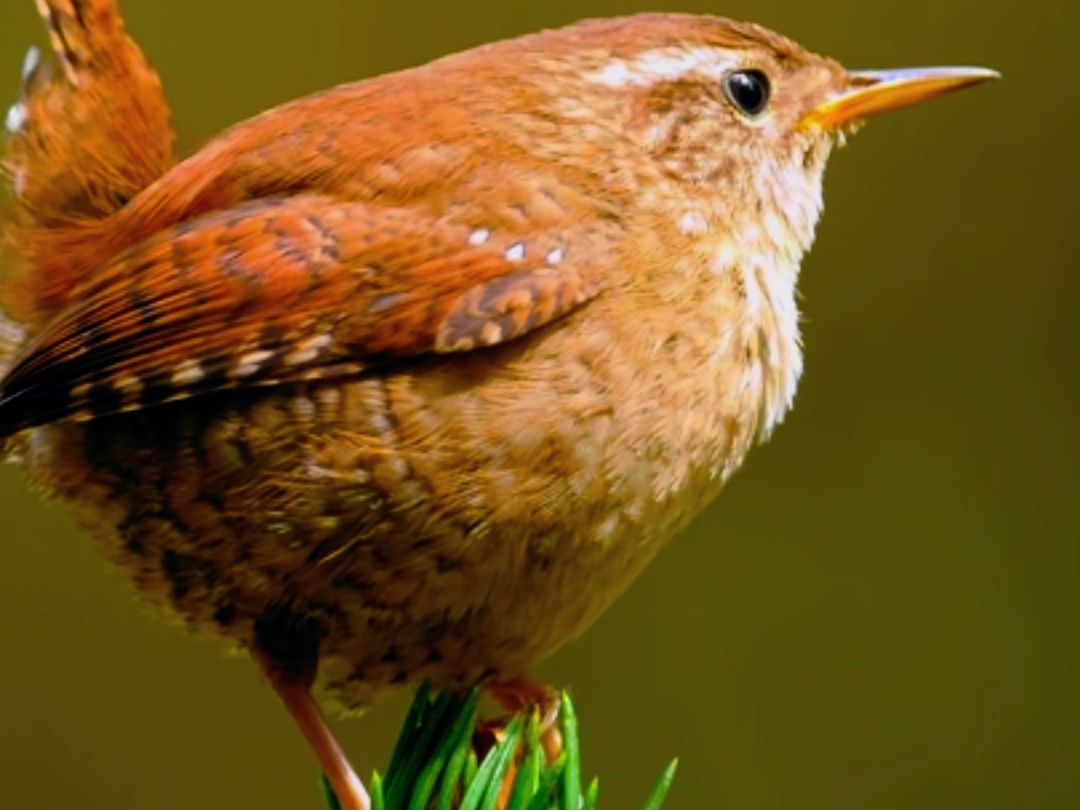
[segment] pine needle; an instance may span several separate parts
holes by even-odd
[[[579,723],[573,703],[567,693],[562,694],[559,724],[565,748],[555,763],[548,764],[541,739],[539,714],[532,708],[510,718],[503,729],[495,734],[495,743],[479,758],[474,739],[480,693],[477,688],[462,696],[446,692],[433,697],[429,686],[419,688],[391,756],[385,779],[374,773],[371,783],[372,810],[496,810],[505,796],[505,810],[598,810],[599,781],[594,778],[583,793]],[[678,762],[674,759],[665,770],[643,810],[660,810],[673,781]],[[340,805],[325,777],[321,783],[328,810],[340,810]]]

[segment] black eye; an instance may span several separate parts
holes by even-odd
[[[749,116],[757,116],[764,110],[769,100],[770,92],[770,86],[769,81],[765,74],[757,70],[748,70],[731,73],[726,79],[724,87],[728,98],[745,114]]]

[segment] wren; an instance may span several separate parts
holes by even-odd
[[[0,434],[37,489],[67,504],[146,599],[167,613],[249,651],[292,712],[347,808],[365,807],[366,798],[309,695],[357,708],[392,688],[426,680],[442,688],[512,680],[590,626],[664,545],[714,498],[754,443],[768,436],[791,406],[802,367],[795,281],[822,210],[822,175],[829,152],[853,126],[870,115],[992,78],[982,68],[850,71],[759,26],[712,17],[656,14],[592,21],[483,47],[292,102],[235,127],[180,163],[160,82],[124,28],[113,0],[38,0],[58,57],[53,69],[32,49],[25,67],[23,96],[9,112],[4,168],[12,186],[5,279]]]

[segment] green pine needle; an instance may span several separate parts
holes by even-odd
[[[596,810],[598,800],[599,788],[599,782],[598,777],[594,777],[586,794],[585,807],[586,810]]]
[[[659,782],[647,802],[644,810],[660,810],[660,809],[673,782],[678,765],[678,760],[676,757],[668,766],[663,773]]]
[[[372,810],[495,810],[505,790],[509,791],[505,810],[598,810],[599,780],[593,779],[586,792],[582,789],[579,725],[573,702],[565,692],[561,697],[560,726],[564,749],[556,763],[548,764],[541,739],[539,714],[531,709],[512,718],[480,761],[473,743],[478,711],[479,689],[460,696],[447,692],[434,696],[426,685],[418,690],[390,759],[385,779],[375,772],[370,783]],[[678,761],[674,759],[664,772],[643,810],[660,810],[673,781]],[[325,777],[321,783],[328,810],[341,810],[340,805]],[[503,783],[517,770],[509,789]]]
[[[449,730],[440,741],[437,737],[433,754],[427,762],[413,784],[412,796],[408,804],[408,810],[427,810],[430,798],[435,794],[436,785],[441,777],[445,783],[454,784],[446,775],[454,761],[454,754],[459,751],[466,752],[476,718],[476,708],[479,698],[479,690],[473,690],[465,699],[449,704],[451,708],[447,722]]]
[[[539,714],[535,709],[530,715],[526,730],[525,753],[505,810],[527,810],[527,803],[538,791],[540,773],[544,766],[545,755],[540,741],[539,730]]]
[[[384,794],[383,783],[379,775],[376,771],[372,776],[371,787],[371,810],[386,810],[386,802]],[[334,802],[338,803],[335,795]]]
[[[564,692],[561,697],[561,718],[563,727],[564,743],[566,758],[566,765],[563,775],[563,782],[564,806],[569,809],[576,810],[581,807],[581,795],[582,791],[581,780],[580,752],[578,723],[575,710],[568,693]]]

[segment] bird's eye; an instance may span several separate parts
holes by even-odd
[[[724,85],[726,94],[732,103],[747,116],[757,116],[766,108],[770,95],[770,85],[767,76],[759,70],[746,70],[731,73],[726,79]]]

